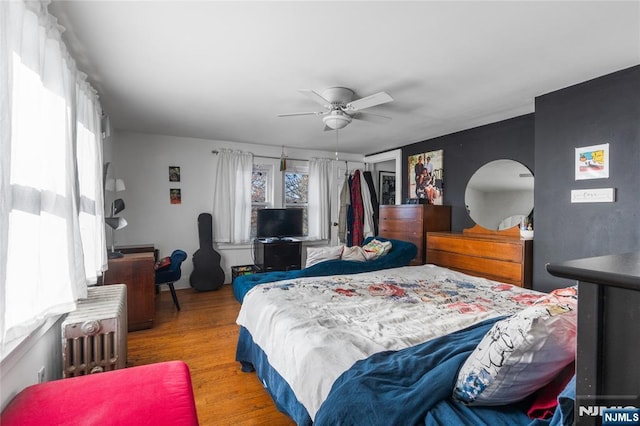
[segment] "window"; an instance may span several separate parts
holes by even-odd
[[[272,196],[273,190],[272,186],[273,178],[272,179],[273,170],[272,166],[266,165],[254,164],[252,176],[251,193],[251,200],[252,204],[251,213],[251,232],[250,234],[252,238],[256,236],[257,230],[256,226],[257,210],[272,207]]]
[[[299,165],[290,163],[287,171],[280,174],[279,185],[275,187],[276,182],[274,170],[276,166],[269,164],[254,164],[253,169],[251,187],[251,237],[255,238],[257,231],[257,210],[265,208],[281,208],[279,207],[292,208],[294,207],[303,209],[303,234],[308,236],[308,165],[303,163]]]
[[[284,206],[288,208],[294,207],[303,208],[303,234],[308,236],[308,177],[308,167],[296,167],[292,170],[286,171],[284,175],[284,195],[285,201]]]

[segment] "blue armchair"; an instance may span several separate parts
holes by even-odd
[[[181,264],[187,258],[187,254],[182,250],[177,249],[172,252],[169,265],[161,269],[156,270],[155,275],[155,283],[156,287],[163,285],[168,285],[175,305],[179,312],[180,307],[174,286],[174,283],[180,279],[181,275]]]
[[[303,277],[322,276],[368,272],[384,269],[407,266],[417,253],[417,248],[413,243],[405,241],[375,237],[378,241],[392,241],[392,249],[388,254],[372,261],[364,262],[337,259],[325,261],[300,270],[279,271],[239,276],[235,278],[232,284],[234,295],[237,301],[241,303],[246,293],[256,285],[266,283]],[[371,241],[374,237],[369,237],[363,242],[363,246]]]

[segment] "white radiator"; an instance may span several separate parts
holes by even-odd
[[[63,377],[71,377],[112,370],[126,367],[127,357],[127,288],[125,284],[102,285],[88,288],[88,298],[78,301],[76,310],[68,314],[62,325]]]

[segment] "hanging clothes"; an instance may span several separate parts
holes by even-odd
[[[353,219],[352,246],[360,246],[363,241],[363,222],[364,210],[361,189],[361,182],[360,170],[356,170],[354,173],[351,189],[351,201],[353,212]]]
[[[369,237],[375,236],[374,231],[375,231],[373,215],[374,214],[370,191],[364,175],[364,171],[360,180],[361,188],[361,194],[363,205],[363,239]]]
[[[350,247],[352,246],[353,236],[353,203],[351,200],[351,189],[353,185],[353,176],[350,175],[348,178],[349,192],[349,196],[350,200],[347,211],[347,217],[346,224],[347,228],[346,241],[346,245]]]
[[[368,186],[370,194],[371,203],[373,207],[373,214],[374,236],[378,236],[379,212],[379,203],[377,195],[375,189],[372,174],[370,171],[364,171],[363,176]]]
[[[347,239],[347,215],[349,207],[351,203],[350,199],[349,176],[346,172],[343,185],[341,189],[340,196],[339,212],[338,221],[338,238],[340,243],[346,243]]]

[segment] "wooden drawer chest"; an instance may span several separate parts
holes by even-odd
[[[409,204],[405,205],[381,205],[379,217],[379,230],[378,234],[382,237],[401,240],[411,242],[417,246],[418,250],[416,257],[411,261],[410,265],[421,265],[425,263],[425,236],[427,231],[450,231],[451,227],[451,210],[450,206],[415,204]]]
[[[531,289],[532,271],[532,240],[520,239],[519,232],[495,233],[477,233],[477,228],[473,228],[462,233],[448,233],[428,232],[426,238],[428,262],[462,272]]]
[[[155,315],[155,285],[154,252],[143,252],[141,253],[129,253],[120,258],[108,259],[108,269],[104,274],[104,285],[121,283],[127,285],[127,300],[128,332],[152,327]]]

